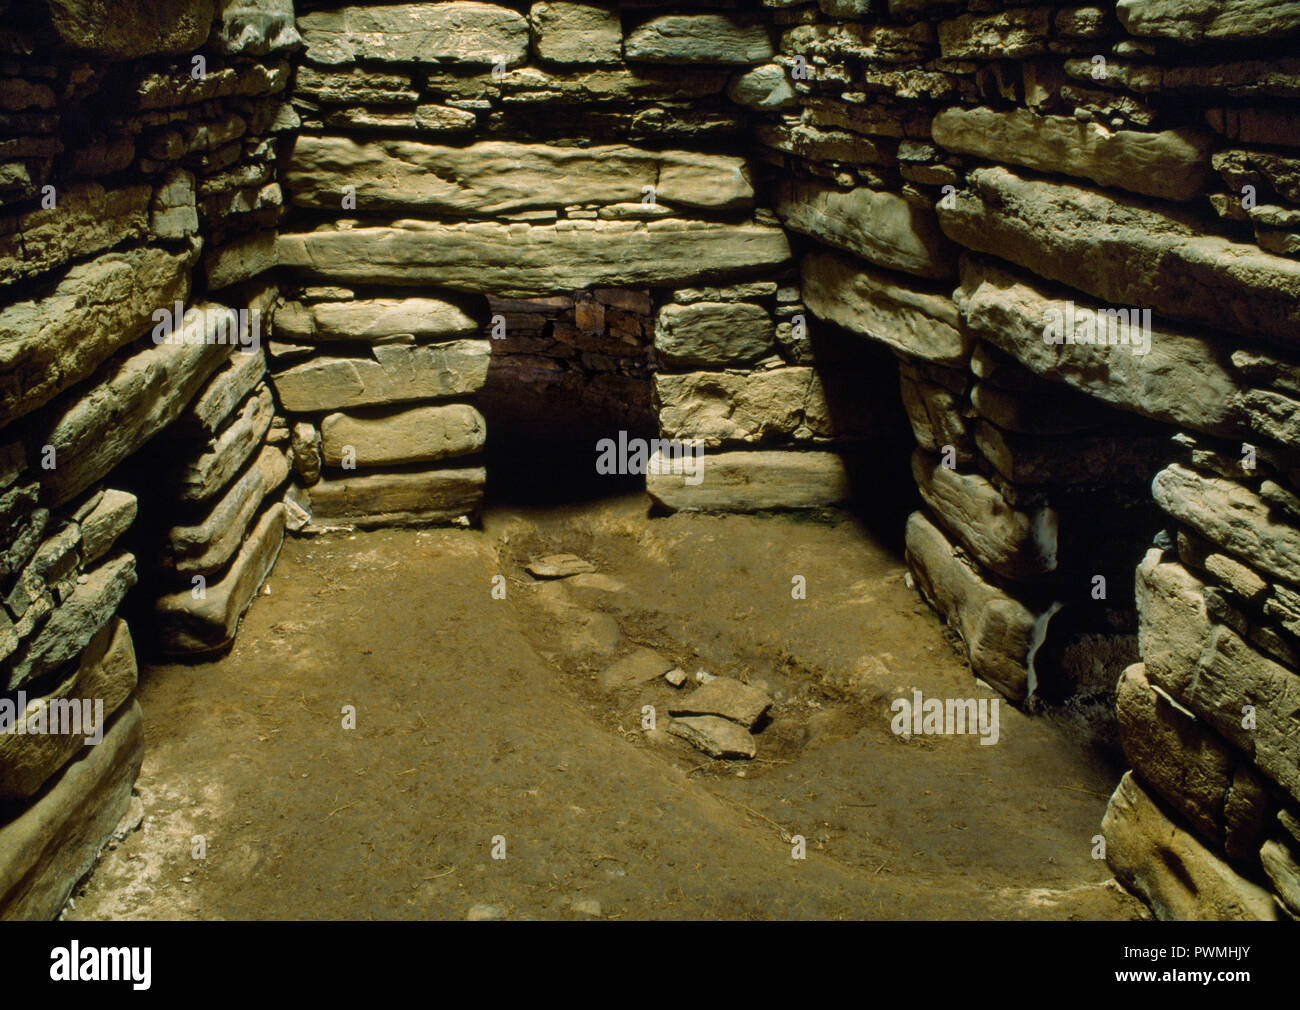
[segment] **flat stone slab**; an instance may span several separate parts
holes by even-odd
[[[969,174],[969,185],[937,208],[944,233],[968,248],[1009,260],[1043,277],[1089,293],[1114,308],[1149,308],[1155,315],[1223,329],[1255,341],[1266,337],[1288,345],[1300,329],[1300,261],[1263,252],[1256,245],[1237,242],[1207,232],[1214,226],[1202,216],[1169,204],[1153,204],[1143,198],[1078,185],[1021,177],[1006,168],[977,168]]]
[[[72,593],[51,615],[35,634],[21,645],[8,663],[7,690],[13,690],[34,679],[52,671],[78,656],[96,634],[112,617],[118,606],[137,579],[134,555],[121,553],[84,574],[85,582],[79,582]]]
[[[280,264],[331,282],[440,286],[453,290],[516,298],[531,298],[597,287],[637,288],[676,285],[760,271],[787,263],[791,254],[783,229],[766,225],[693,222],[669,219],[645,223],[621,221],[566,221],[551,225],[480,223],[454,225],[403,221],[408,227],[366,228],[281,235],[278,255]]]
[[[130,347],[107,361],[93,376],[94,389],[70,389],[56,400],[33,437],[33,444],[54,446],[56,467],[41,474],[43,498],[52,505],[61,505],[73,499],[178,418],[205,380],[231,355],[232,344],[217,342],[221,320],[234,320],[233,310],[215,305],[196,306],[202,315],[173,336],[173,342],[151,343],[138,351]]]
[[[1143,899],[1161,920],[1186,921],[1272,921],[1281,917],[1269,891],[1242,877],[1228,864],[1167,815],[1138,782],[1131,771],[1126,772],[1109,803],[1102,823],[1108,862],[1119,880]]]
[[[327,476],[310,489],[313,518],[318,522],[348,524],[364,528],[398,525],[418,525],[448,522],[477,511],[482,502],[487,473],[483,467],[459,467],[410,472],[373,472],[343,477]]]
[[[984,579],[956,553],[951,542],[921,512],[911,514],[906,527],[906,559],[925,598],[964,641],[974,672],[1011,700],[1019,703],[1028,697],[1031,681],[1030,672],[1037,636],[1037,614]]]
[[[297,28],[305,44],[305,56],[309,61],[324,65],[345,65],[361,60],[408,63],[495,64],[502,60],[506,66],[516,66],[526,61],[530,36],[529,22],[522,14],[494,3],[448,2],[393,4],[373,7],[353,6],[333,10],[304,12],[297,17]]]
[[[350,341],[372,343],[388,340],[397,335],[408,335],[420,342],[475,335],[480,329],[478,321],[459,306],[441,299],[415,297],[407,299],[364,299],[306,304],[288,301],[276,310],[274,321],[276,335],[289,343],[310,343],[333,341]]]
[[[802,260],[802,294],[806,305],[816,316],[858,334],[883,343],[904,354],[943,365],[966,368],[973,340],[963,329],[957,308],[950,295],[917,290],[897,283],[897,279],[841,254],[815,251]]]
[[[381,345],[373,348],[373,358],[320,356],[271,376],[283,407],[290,412],[306,413],[449,397],[477,392],[486,381],[491,347],[487,340],[457,340],[427,345]]]
[[[538,578],[552,579],[565,578],[581,574],[596,572],[596,567],[578,556],[570,554],[557,554],[546,556],[530,561],[526,567],[527,572]]]
[[[577,148],[490,140],[458,148],[403,140],[358,141],[347,137],[303,135],[296,142],[285,182],[295,206],[337,209],[344,187],[354,186],[358,209],[421,211],[421,215],[447,213],[457,216],[490,216],[538,208],[556,208],[585,203],[641,203],[646,185],[654,188],[655,199],[667,205],[728,211],[753,206],[754,192],[745,161],[740,157],[680,151],[652,151],[621,144]]]
[[[27,698],[29,715],[34,715],[33,704],[45,708],[44,732],[19,734],[15,731],[0,734],[0,800],[22,799],[31,796],[94,736],[97,702],[102,702],[102,716],[105,721],[129,698],[137,683],[137,665],[130,633],[125,621],[114,617],[95,635],[78,661],[77,669],[49,693]],[[81,712],[80,733],[53,733],[53,711],[66,711],[71,704]],[[28,726],[37,725],[28,716],[24,720]]]
[[[14,302],[0,310],[0,425],[35,410],[78,381],[88,378],[111,354],[148,331],[154,309],[185,299],[189,292],[189,258],[153,247],[109,254],[71,268],[48,294],[36,300]]]
[[[1195,329],[1175,327],[1159,319],[1151,320],[1149,348],[1145,354],[1134,353],[1132,344],[1047,343],[1043,329],[1053,319],[1062,322],[1062,337],[1083,338],[1088,319],[1108,330],[1114,318],[1117,335],[1123,333],[1119,321],[1131,319],[1105,314],[1127,307],[1108,305],[1074,292],[1063,298],[1032,277],[980,257],[964,256],[961,265],[962,283],[956,296],[968,332],[1005,351],[1042,378],[1067,384],[1094,398],[1153,419],[1217,435],[1240,434],[1232,402],[1242,389],[1241,380],[1224,360],[1224,348]],[[1071,333],[1063,332],[1068,319]]]
[[[1079,176],[1108,187],[1116,187],[1159,198],[1183,201],[1199,199],[1211,178],[1209,161],[1213,148],[1211,136],[1203,131],[1186,129],[1155,132],[1107,129],[1096,122],[1081,122],[1068,116],[1043,116],[1025,108],[1002,111],[984,107],[969,109],[954,107],[940,112],[931,124],[935,142],[950,150],[991,160],[1006,161],[1041,171]]]
[[[265,499],[289,477],[289,462],[284,452],[277,447],[266,444],[253,462],[232,484],[199,523],[173,527],[167,532],[163,563],[183,576],[210,575],[220,570],[240,548],[249,525]]]
[[[102,742],[71,762],[39,798],[0,829],[0,920],[48,921],[56,918],[78,881],[90,869],[130,805],[132,787],[143,761],[144,739],[141,708],[134,702],[113,718]]]
[[[924,277],[947,277],[953,273],[955,262],[951,248],[941,232],[934,211],[911,204],[899,194],[862,187],[846,190],[818,182],[790,181],[780,187],[775,209],[787,226],[825,244],[857,255],[875,264]]]
[[[767,30],[762,24],[749,22],[723,14],[668,15],[655,18],[633,30],[624,41],[624,54],[627,61],[678,64],[751,64],[765,62],[773,56],[774,52]]]
[[[728,719],[710,715],[700,715],[672,719],[668,725],[668,732],[685,740],[693,746],[712,757],[724,759],[751,759],[756,756],[757,748],[754,739],[746,728]]]
[[[649,682],[662,676],[675,665],[652,649],[641,648],[631,654],[617,661],[601,673],[598,678],[601,687],[607,690],[615,690]]]
[[[189,588],[160,597],[155,603],[155,625],[161,652],[174,655],[201,654],[223,649],[233,641],[240,619],[273,567],[283,540],[285,524],[285,506],[278,501],[265,510],[254,525],[228,569],[220,579],[207,581],[202,587],[202,597],[195,599],[195,588]]]
[[[451,404],[442,406],[422,406],[370,416],[356,416],[338,413],[328,415],[321,421],[322,454],[325,465],[339,468],[347,457],[354,466],[362,468],[393,466],[407,463],[432,462],[476,453],[484,447],[487,438],[486,421],[477,409],[467,404]]]
[[[659,506],[675,511],[742,512],[800,510],[828,507],[847,501],[851,492],[847,471],[839,457],[830,452],[740,451],[706,455],[695,462],[703,464],[702,479],[697,481],[685,473],[670,473],[673,463],[656,454],[652,459],[647,477],[647,492]]]
[[[733,678],[718,676],[673,702],[669,709],[672,716],[691,716],[716,715],[732,721],[750,730],[773,704],[773,699],[765,692]]]
[[[207,443],[197,457],[182,467],[177,479],[177,491],[179,499],[189,502],[204,501],[214,496],[235,476],[261,444],[275,415],[274,399],[268,386],[262,384],[244,402],[234,416],[216,436]]]

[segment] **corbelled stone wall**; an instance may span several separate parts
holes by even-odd
[[[1015,701],[1091,692],[1119,681],[1117,714],[1129,771],[1112,799],[1104,824],[1106,855],[1119,878],[1164,918],[1272,918],[1300,913],[1298,657],[1300,524],[1300,385],[1294,339],[1300,332],[1300,104],[1294,51],[1300,16],[1293,4],[1139,0],[1089,6],[920,0],[765,2],[784,26],[776,59],[798,95],[796,110],[758,133],[788,175],[775,209],[791,231],[811,236],[820,247],[802,258],[803,298],[816,315],[893,349],[917,445],[913,473],[925,506],[907,521],[907,554],[920,589],[964,641],[975,672]]]
[[[284,0],[0,4],[0,663],[5,701],[26,693],[28,723],[57,699],[102,699],[112,717],[98,746],[67,736],[0,734],[0,916],[50,917],[125,813],[142,746],[133,642],[172,654],[224,649],[274,562],[285,530],[456,521],[482,505],[497,432],[654,435],[704,447],[704,480],[651,471],[646,487],[659,508],[733,511],[871,504],[885,487],[916,503],[901,535],[916,586],[961,638],[976,675],[1027,708],[1069,699],[1112,707],[1130,766],[1100,828],[1114,873],[1165,918],[1300,916],[1300,353],[1300,73],[1294,3],[1127,0],[1093,6],[968,0],[315,3]]]

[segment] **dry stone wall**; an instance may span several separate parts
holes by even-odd
[[[294,212],[276,247],[289,284],[277,318],[273,384],[303,444],[338,443],[321,461],[299,456],[301,498],[318,525],[444,519],[475,511],[489,475],[480,452],[528,422],[547,432],[556,420],[524,417],[529,402],[570,391],[624,410],[594,410],[606,435],[645,436],[646,416],[663,440],[706,452],[709,472],[734,475],[755,493],[712,481],[702,484],[666,460],[649,474],[650,493],[663,508],[784,508],[843,502],[851,491],[844,465],[828,448],[875,432],[885,398],[859,395],[887,383],[861,341],[829,379],[813,368],[808,319],[787,235],[772,211],[774,185],[751,157],[755,126],[794,95],[775,57],[775,33],[763,9],[724,4],[444,3],[310,6],[297,19],[303,41],[292,98],[303,125],[286,165],[285,188]],[[619,291],[634,297],[650,321],[611,332],[603,321],[618,311]],[[383,443],[341,441],[363,427],[384,432]],[[474,410],[475,437],[461,437]]]
[[[103,742],[41,732],[0,734],[0,916],[51,917],[126,811],[142,748],[134,649],[200,655],[228,647],[289,530],[460,521],[483,503],[496,437],[598,431],[652,439],[647,488],[658,508],[724,511],[861,506],[885,482],[916,496],[902,535],[915,584],[961,639],[975,673],[1019,705],[1085,698],[1113,707],[1129,765],[1099,830],[1114,873],[1165,918],[1300,916],[1300,354],[1300,72],[1294,3],[1136,0],[1090,5],[961,0],[836,0],[331,3],[251,0],[0,3],[0,697],[32,727],[60,701],[103,701]],[[704,480],[668,464],[680,444],[704,452]],[[883,482],[884,460],[906,441],[911,467]]]
[[[0,840],[0,918],[52,918],[127,813],[143,747],[140,707],[134,701],[137,649],[190,653],[227,645],[278,549],[286,508],[275,500],[288,474],[287,439],[271,437],[275,405],[263,378],[262,328],[276,291],[256,276],[271,265],[282,202],[277,161],[279,138],[298,125],[284,94],[292,73],[287,54],[299,45],[289,0],[101,4],[55,0],[47,4],[0,3],[0,460]]]
[[[798,98],[757,137],[788,175],[775,209],[789,229],[818,243],[802,260],[803,297],[817,317],[887,346],[899,356],[903,397],[917,442],[913,474],[925,507],[908,520],[907,553],[918,587],[963,639],[975,672],[1017,702],[1118,686],[1121,741],[1132,768],[1113,797],[1103,826],[1108,859],[1118,876],[1165,918],[1277,918],[1297,915],[1297,652],[1298,396],[1294,340],[1300,329],[1296,170],[1300,163],[1300,82],[1292,55],[1300,24],[1292,4],[1129,0],[1089,6],[919,0],[765,2],[783,28],[776,58]]]

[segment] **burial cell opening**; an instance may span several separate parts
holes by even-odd
[[[487,425],[487,496],[490,501],[519,503],[577,501],[645,489],[645,470],[621,457],[614,468],[597,466],[599,448],[608,439],[616,445],[654,438],[659,431],[652,396],[654,300],[650,290],[598,288],[532,299],[487,298],[491,355],[485,383],[476,398]]]

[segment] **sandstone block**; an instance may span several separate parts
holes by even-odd
[[[55,919],[77,883],[90,869],[130,805],[132,787],[142,763],[144,743],[141,709],[134,701],[113,719],[103,741],[67,766],[47,791],[13,820],[0,828],[0,919],[34,921]]]
[[[233,641],[240,618],[250,604],[273,567],[283,540],[285,521],[285,506],[277,501],[263,512],[244,541],[228,570],[218,579],[160,597],[155,603],[155,616],[159,646],[167,654],[200,654],[223,649]]]
[[[373,348],[373,358],[318,357],[274,375],[272,380],[284,409],[301,413],[337,410],[360,406],[442,398],[474,393],[486,382],[491,347],[487,340],[458,340],[432,345],[378,345]]]
[[[321,425],[324,464],[335,468],[343,464],[348,448],[353,465],[363,468],[385,467],[408,463],[429,462],[476,453],[484,447],[486,440],[486,421],[475,408],[467,404],[452,404],[444,406],[420,406],[400,411],[368,416],[355,416],[339,413],[327,415]]]

